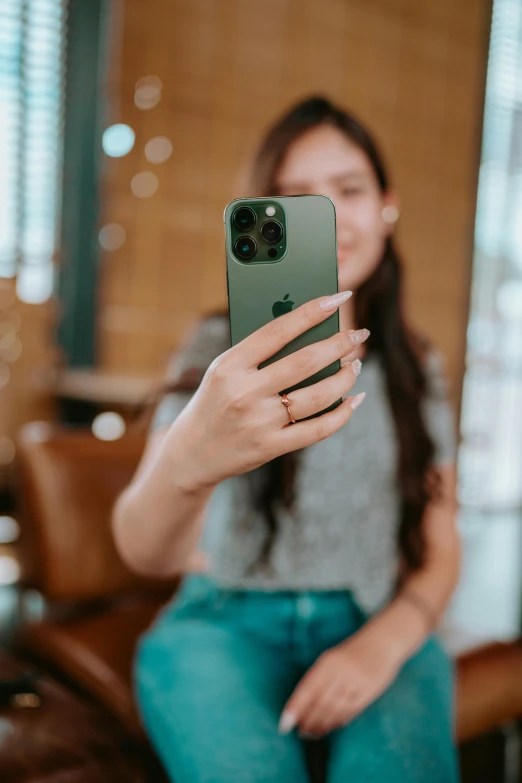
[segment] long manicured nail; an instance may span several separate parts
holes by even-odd
[[[279,733],[283,735],[288,733],[292,731],[296,724],[296,721],[293,715],[289,712],[283,711],[279,724]]]
[[[355,410],[360,406],[365,398],[366,394],[367,393],[361,393],[359,394],[353,398],[351,405],[352,409]]]
[[[337,294],[330,298],[321,302],[320,307],[325,311],[333,311],[337,309],[340,305],[349,299],[352,295],[352,291],[346,291]]]
[[[369,329],[362,329],[360,330],[354,331],[350,333],[350,338],[354,344],[358,345],[364,342],[370,335]]]
[[[355,359],[351,364],[354,374],[357,378],[360,374],[362,369],[362,363],[360,359]]]

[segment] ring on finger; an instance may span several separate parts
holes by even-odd
[[[285,407],[287,411],[289,419],[290,424],[295,424],[296,420],[292,413],[291,406],[291,401],[288,397],[286,393],[283,393],[281,397],[281,402]]]

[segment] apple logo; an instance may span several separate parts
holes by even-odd
[[[295,303],[289,299],[289,294],[287,293],[284,297],[282,301],[277,301],[273,304],[272,311],[274,318],[279,317],[291,311]]]

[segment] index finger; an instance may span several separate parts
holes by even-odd
[[[302,305],[296,309],[275,319],[254,332],[239,343],[233,350],[236,355],[241,357],[243,366],[247,363],[249,367],[256,368],[264,361],[270,358],[299,335],[325,320],[343,303],[352,296],[352,291],[345,291],[329,296],[325,296],[314,299]]]
[[[301,722],[308,710],[321,694],[323,688],[325,673],[313,666],[304,676],[298,684],[286,704],[282,713],[280,723],[280,733],[286,733]]]

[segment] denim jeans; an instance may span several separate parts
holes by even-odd
[[[144,726],[173,783],[304,783],[309,780],[302,741],[296,731],[282,737],[277,730],[281,710],[300,679],[322,653],[356,632],[366,620],[349,591],[272,592],[221,589],[206,576],[188,576],[174,602],[162,611],[152,628],[142,638],[138,648],[135,671],[137,696]],[[452,734],[453,671],[449,660],[436,640],[431,638],[405,666],[389,689],[352,722],[328,735],[327,783],[454,783],[457,779],[456,755]]]

